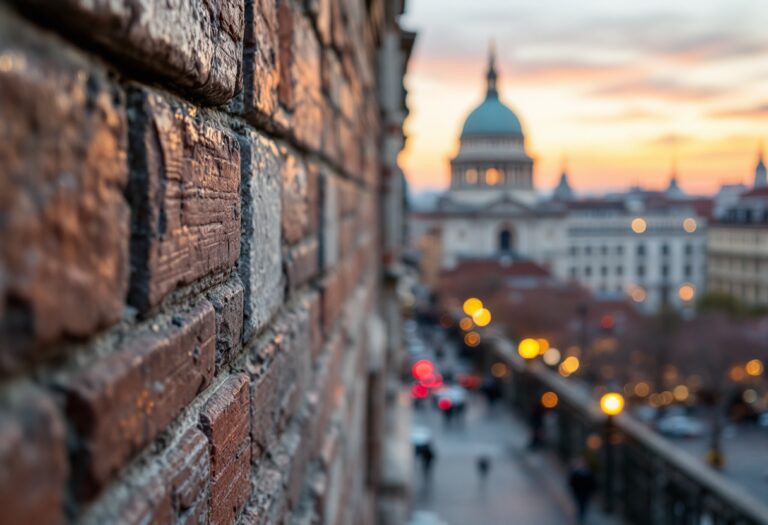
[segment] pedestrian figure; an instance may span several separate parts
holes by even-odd
[[[544,420],[545,412],[543,406],[537,402],[533,406],[529,421],[531,429],[531,438],[529,444],[529,449],[534,450],[538,449],[543,444],[544,424]]]
[[[480,455],[477,460],[477,468],[480,481],[484,484],[487,479],[490,472],[491,466],[491,459],[486,455]]]
[[[588,509],[589,503],[597,487],[594,473],[584,460],[581,459],[576,461],[570,473],[569,480],[570,489],[576,505],[577,515],[577,523],[584,525]]]
[[[431,477],[431,473],[432,465],[434,461],[436,455],[431,444],[427,444],[421,451],[420,455],[425,482],[429,483]]]

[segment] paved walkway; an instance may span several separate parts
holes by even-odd
[[[419,511],[432,511],[446,525],[567,525],[575,522],[573,507],[566,486],[565,473],[545,454],[526,450],[527,431],[523,425],[500,407],[490,412],[482,398],[471,397],[463,427],[445,428],[439,412],[434,409],[414,410],[412,426],[429,426],[433,434],[437,457],[434,462],[431,483],[426,482],[418,468],[414,475],[414,510]],[[485,484],[481,483],[476,468],[476,460],[481,453],[492,457],[491,472]],[[596,503],[587,521],[588,525],[607,525],[615,523],[601,515]]]

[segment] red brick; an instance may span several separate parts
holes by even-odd
[[[238,278],[217,288],[207,295],[216,312],[216,366],[217,372],[234,358],[241,347],[241,341],[243,330],[244,289]]]
[[[133,211],[132,256],[133,270],[130,300],[136,307],[145,308],[156,304],[169,292],[179,286],[189,284],[204,276],[231,268],[237,260],[240,250],[240,144],[232,133],[205,119],[190,105],[170,101],[150,92],[136,90],[131,95],[133,113],[131,143],[133,167],[129,191]]]
[[[211,490],[211,522],[217,524],[229,524],[233,523],[247,501],[250,493],[250,399],[248,377],[244,374],[238,374],[230,377],[222,383],[200,412],[200,426],[208,438],[210,445],[212,485]]]
[[[215,356],[215,313],[210,303],[202,302],[190,310],[176,313],[170,321],[155,322],[128,337],[115,353],[108,355],[74,377],[70,383],[67,400],[68,413],[82,441],[78,456],[76,473],[79,494],[86,498],[93,496],[122,466],[155,438],[210,382],[214,372]]]
[[[277,0],[253,0],[246,3],[246,9],[250,11],[245,18],[249,21],[245,29],[244,72],[244,95],[245,111],[250,115],[255,116],[257,120],[269,119],[276,111],[278,103],[278,86],[280,82]]]
[[[294,55],[293,49],[294,33],[294,8],[290,0],[279,2],[277,15],[278,27],[278,55],[279,73],[278,96],[279,102],[291,112],[294,107],[294,81],[291,71],[293,65]]]
[[[25,393],[24,398],[18,401],[4,402],[0,417],[0,502],[3,523],[10,523],[43,525],[63,523],[64,490],[68,472],[64,424],[53,402],[41,393]]]
[[[107,80],[64,46],[46,48],[34,34],[34,29],[0,12],[0,54],[8,65],[0,70],[0,119],[2,130],[0,145],[0,211],[0,276],[0,339],[4,344],[0,357],[0,369],[13,370],[33,357],[41,356],[40,345],[65,337],[83,337],[120,319],[128,283],[129,208],[122,195],[127,178],[125,113],[122,95]]]
[[[344,297],[344,284],[342,280],[342,274],[338,269],[327,276],[323,283],[322,292],[322,316],[323,328],[325,333],[330,333],[335,325],[342,309]]]
[[[282,169],[282,230],[284,242],[290,245],[295,244],[306,236],[310,231],[310,216],[309,179],[310,175],[304,162],[293,154],[288,154]]]
[[[322,324],[322,306],[320,294],[316,293],[312,293],[306,300],[309,314],[310,332],[310,343],[312,362],[314,363],[322,351],[324,344],[324,336]]]
[[[316,239],[311,239],[306,241],[292,250],[286,260],[286,272],[288,284],[288,288],[293,291],[305,284],[312,278],[316,276],[319,270],[319,247]]]
[[[243,0],[219,0],[214,6],[207,0],[187,0],[175,3],[152,0],[133,0],[129,3],[117,2],[94,2],[86,0],[14,0],[30,15],[64,32],[76,35],[80,39],[88,40],[93,45],[132,70],[136,69],[157,76],[166,82],[213,103],[225,103],[240,90],[240,62],[242,55],[243,25]]]

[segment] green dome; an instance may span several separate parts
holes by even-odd
[[[512,110],[501,102],[495,93],[489,93],[483,102],[474,110],[469,115],[465,121],[461,135],[462,138],[469,136],[498,136],[502,135],[509,136],[523,136],[522,126],[518,118]]]

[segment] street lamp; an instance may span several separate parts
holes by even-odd
[[[615,431],[613,418],[618,415],[623,411],[625,404],[623,396],[616,392],[608,392],[602,396],[599,403],[601,411],[606,415],[605,430],[605,486],[604,507],[605,511],[609,513],[613,511],[615,492],[614,472],[615,470],[615,453],[613,441]]]

